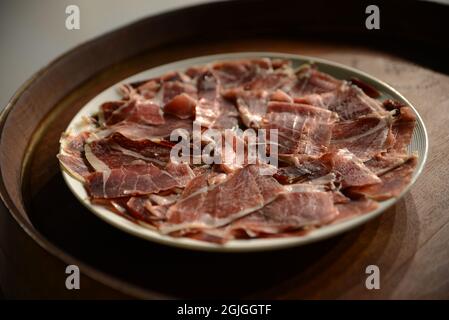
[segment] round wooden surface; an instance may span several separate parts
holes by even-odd
[[[137,297],[142,298],[177,297],[289,298],[449,298],[449,222],[447,189],[449,158],[448,144],[449,130],[449,77],[406,59],[367,46],[267,36],[254,36],[250,38],[232,40],[207,39],[148,48],[138,44],[122,53],[109,52],[107,61],[86,58],[90,54],[98,58],[103,54],[99,49],[115,48],[108,38],[102,38],[103,43],[93,49],[88,43],[73,54],[61,59],[37,76],[29,86],[12,102],[8,114],[3,116],[0,156],[3,183],[2,196],[7,208],[0,216],[0,282],[6,297],[113,298]],[[239,254],[226,254],[195,252],[166,247],[133,237],[99,220],[79,203],[64,184],[56,158],[59,136],[71,119],[84,104],[99,92],[118,81],[135,73],[164,63],[201,55],[240,51],[270,51],[292,53],[321,57],[357,68],[390,84],[414,104],[427,126],[430,142],[428,161],[423,173],[409,193],[392,208],[373,221],[340,236],[314,244],[280,251]],[[66,264],[79,264],[82,273],[81,290],[66,290],[64,286]],[[365,286],[368,265],[376,265],[380,268],[381,290],[367,290]],[[119,31],[118,37],[126,37],[130,28]],[[66,74],[58,63],[71,65]]]

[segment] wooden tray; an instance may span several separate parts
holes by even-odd
[[[397,18],[404,12],[395,0],[381,4],[381,30],[369,31],[364,26],[366,4],[357,1],[334,4],[317,1],[307,4],[290,1],[231,1],[188,8],[145,19],[84,44],[67,53],[40,71],[18,91],[2,114],[0,125],[1,208],[0,217],[0,284],[6,298],[180,298],[209,297],[286,298],[449,298],[449,223],[447,190],[449,155],[447,146],[449,133],[449,77],[439,72],[448,72],[447,58],[448,46],[443,34],[448,7],[419,1],[407,3],[407,17]],[[145,69],[179,59],[215,53],[238,51],[274,51],[318,56],[356,67],[385,81],[401,92],[416,106],[428,128],[431,146],[427,166],[412,190],[394,207],[380,217],[351,232],[313,245],[280,251],[245,254],[221,254],[194,252],[166,247],[135,238],[102,222],[78,203],[63,182],[56,158],[59,136],[78,109],[99,92],[121,79]],[[65,285],[65,267],[70,264],[79,265],[82,274],[80,290],[66,290]],[[378,265],[381,272],[381,290],[367,290],[365,286],[367,265]]]

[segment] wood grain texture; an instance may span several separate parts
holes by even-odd
[[[98,268],[104,264],[106,272],[121,276],[131,282],[144,285],[171,296],[194,297],[222,296],[264,298],[448,298],[449,252],[445,248],[445,241],[449,240],[447,211],[449,202],[443,191],[448,178],[446,149],[449,130],[444,125],[449,117],[443,113],[438,114],[427,110],[448,110],[449,77],[445,76],[380,52],[354,47],[321,45],[304,42],[255,40],[242,42],[214,43],[194,46],[173,57],[173,52],[182,52],[175,48],[169,48],[159,53],[154,52],[117,66],[82,86],[61,102],[55,114],[50,116],[41,137],[45,143],[37,143],[31,166],[31,182],[32,194],[30,217],[40,231],[70,252]],[[431,148],[428,163],[423,174],[409,193],[394,207],[375,220],[342,236],[306,247],[259,254],[226,254],[222,256],[216,254],[180,252],[176,249],[166,248],[133,238],[104,224],[76,203],[76,199],[66,190],[59,174],[56,159],[59,135],[73,115],[88,99],[118,79],[157,64],[183,58],[211,53],[268,50],[317,56],[353,66],[380,78],[399,90],[417,107],[429,130]],[[378,265],[381,271],[381,290],[368,291],[365,287],[365,268],[370,264]],[[59,202],[48,204],[49,197],[41,191],[64,193],[65,205]],[[161,284],[147,273],[155,272],[161,276]],[[82,236],[78,230],[88,230],[89,235]],[[124,273],[123,269],[135,275],[136,279]],[[113,245],[114,250],[110,251],[103,248]],[[126,263],[113,261],[123,259]],[[102,255],[94,257],[101,250]],[[61,209],[65,214],[60,218]],[[146,270],[140,273],[137,268]],[[119,265],[111,267],[108,263]]]
[[[194,37],[195,41],[177,41],[183,37],[202,34],[201,25],[187,22],[201,16],[201,11],[192,10],[146,20],[86,44],[60,59],[39,74],[12,103],[7,120],[2,122],[0,156],[2,180],[1,190],[5,206],[0,209],[0,282],[6,297],[47,298],[121,298],[128,297],[151,298],[167,297],[298,298],[376,299],[385,298],[449,298],[449,200],[447,196],[449,173],[449,76],[429,69],[441,66],[425,58],[426,66],[416,63],[420,58],[406,59],[407,55],[394,55],[371,45],[328,40],[329,36],[312,41],[298,35],[316,27],[316,21],[309,17],[298,24],[306,27],[293,38],[272,37],[276,24],[265,24],[262,7],[254,27],[266,25],[270,30],[262,37],[259,31],[252,36],[241,39]],[[84,104],[99,92],[129,75],[164,63],[201,55],[240,51],[273,51],[317,56],[358,68],[390,84],[414,104],[426,124],[430,140],[429,157],[423,173],[409,193],[392,208],[376,219],[356,229],[331,239],[302,247],[277,251],[246,254],[223,254],[194,252],[166,247],[133,237],[101,221],[83,207],[64,184],[56,158],[59,136],[71,119]],[[79,265],[82,273],[82,291],[66,291],[63,283],[65,266],[72,263]],[[365,289],[365,267],[372,264],[378,265],[381,272],[381,290]],[[236,12],[233,28],[243,28],[245,10],[231,10],[235,4],[219,4],[215,8]],[[361,32],[337,20],[330,20],[326,30],[347,31],[348,37]],[[177,21],[177,26],[186,25],[178,35],[174,26],[163,28],[170,21]],[[425,34],[421,29],[414,40],[421,41]],[[147,41],[149,26],[156,36]],[[395,36],[405,32],[399,25]],[[378,48],[386,48],[388,43],[384,40]],[[176,44],[169,44],[163,39],[170,39]],[[413,38],[413,31],[404,40]]]

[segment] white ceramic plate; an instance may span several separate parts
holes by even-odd
[[[428,146],[428,140],[424,123],[415,108],[397,91],[385,83],[369,75],[350,67],[321,59],[311,57],[289,54],[265,52],[248,52],[244,53],[221,54],[199,57],[175,62],[144,71],[120,82],[127,83],[152,78],[173,70],[182,70],[194,65],[204,64],[217,60],[223,60],[256,57],[283,58],[290,59],[295,67],[305,63],[313,61],[317,64],[319,69],[341,79],[348,79],[352,77],[356,77],[372,85],[382,93],[381,99],[390,98],[403,102],[412,107],[417,117],[417,122],[409,148],[409,152],[417,152],[419,156],[417,168],[409,185],[405,188],[400,196],[380,203],[379,208],[364,215],[346,220],[336,224],[319,228],[303,236],[273,239],[232,240],[223,245],[216,244],[185,238],[176,238],[161,234],[156,231],[130,221],[112,212],[101,206],[91,204],[85,189],[81,183],[62,169],[63,177],[72,192],[91,212],[112,225],[126,232],[145,239],[167,245],[190,249],[210,251],[256,251],[276,249],[301,245],[331,237],[356,227],[377,216],[395,203],[403,194],[407,192],[422,171],[427,156]],[[85,105],[72,120],[67,129],[73,133],[78,133],[82,117],[95,113],[103,102],[119,99],[117,84],[103,91]]]

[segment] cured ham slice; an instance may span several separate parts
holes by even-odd
[[[107,138],[94,141],[84,146],[85,150],[86,158],[92,167],[99,171],[116,168],[120,168],[121,166],[135,163],[146,162],[151,163],[159,167],[165,167],[168,163],[170,159],[170,155],[171,147],[166,144],[162,144],[147,140],[134,141],[128,139],[122,135],[117,133],[115,133]]]
[[[228,100],[224,98],[219,98],[221,99],[216,100],[220,107],[220,111],[219,115],[212,125],[212,128],[217,129],[228,129],[237,128],[239,123],[239,113],[236,107],[233,103]]]
[[[84,145],[89,136],[88,132],[84,132],[77,135],[73,135],[65,134],[62,136],[60,141],[62,148],[63,153],[58,154],[57,156],[60,162],[67,171],[74,177],[78,180],[83,181],[85,177],[89,175],[92,171],[87,161],[84,157]]]
[[[380,183],[381,181],[378,176],[374,173],[359,159],[353,154],[346,149],[341,149],[335,152],[327,153],[319,157],[307,156],[302,155],[294,156],[292,161],[294,165],[286,167],[279,168],[275,176],[280,181],[284,183],[293,183],[304,182],[320,178],[332,173],[337,176],[342,188],[353,186],[362,186]]]
[[[311,65],[304,65],[298,70],[297,74],[297,78],[296,82],[292,88],[291,87],[290,94],[294,97],[299,97],[314,93],[319,94],[335,90],[344,82],[326,74],[318,71],[315,66]]]
[[[145,196],[141,196],[143,197],[130,197],[126,204],[126,209],[127,207],[128,211],[132,217],[138,220],[151,223],[155,218],[153,214],[147,210],[145,206],[149,202],[149,198]]]
[[[325,151],[329,145],[331,137],[333,124],[335,120],[334,114],[330,111],[308,105],[276,102],[270,102],[268,106],[268,112],[263,120],[263,128],[268,130],[273,129],[278,129],[277,142],[279,145],[278,149],[280,154],[300,153],[310,155],[318,155]]]
[[[197,98],[197,90],[194,85],[190,83],[186,83],[178,81],[171,81],[167,82],[164,82],[162,86],[163,93],[162,104],[165,105],[175,98],[175,97],[183,94],[195,99]]]
[[[163,232],[168,233],[182,229],[211,228],[223,226],[235,220],[263,207],[268,203],[274,200],[279,193],[283,190],[282,186],[271,176],[263,176],[259,175],[259,168],[254,165],[250,165],[237,171],[231,175],[223,182],[219,184],[202,188],[190,194],[186,197],[183,195],[182,199],[169,209],[167,216],[167,221],[168,225],[162,228]]]
[[[332,171],[337,174],[341,177],[341,185],[343,189],[350,186],[364,186],[376,184],[380,183],[381,179],[368,168],[364,164],[364,163],[353,154],[346,149],[339,149],[336,153],[330,154]]]
[[[266,72],[272,69],[271,60],[267,59],[255,59],[251,60],[241,60],[217,62],[218,63],[213,64],[211,70],[220,82],[220,84],[224,89],[228,89],[234,87],[243,86],[251,81],[262,72]]]
[[[176,96],[169,101],[164,107],[164,113],[171,114],[176,116],[181,119],[193,118],[195,114],[195,109],[197,101],[192,98],[188,95],[184,93]]]
[[[210,72],[206,72],[198,78],[198,101],[195,112],[196,114],[195,120],[204,127],[222,129],[235,127],[238,123],[238,112],[235,106],[224,98],[219,95],[219,84],[217,78]]]
[[[106,125],[113,125],[120,122],[125,121],[129,123],[134,123],[156,125],[164,124],[165,122],[160,106],[156,104],[150,100],[131,100],[126,103],[120,106],[114,111],[110,112],[107,105],[102,108],[107,111],[104,114]]]
[[[327,109],[331,111],[336,112],[341,120],[350,120],[358,118],[361,116],[372,115],[385,115],[386,111],[382,106],[382,102],[369,97],[360,89],[358,87],[349,85],[344,83],[335,90],[319,94],[311,94],[295,99],[295,102],[300,103],[304,103]]]
[[[244,91],[239,93],[237,97],[237,104],[239,113],[243,123],[248,127],[259,128],[261,125],[262,118],[265,116],[267,109],[268,97],[269,95],[267,91],[259,91],[255,92],[249,91]]]
[[[385,154],[378,154],[369,160],[364,163],[371,171],[377,175],[381,175],[389,171],[398,167],[408,161],[413,156],[405,154],[391,153],[387,153]]]
[[[391,133],[392,116],[388,115],[384,117],[370,116],[363,117],[353,120],[343,121],[335,123],[332,130],[332,138],[330,142],[330,150],[335,150],[347,148],[351,152],[353,153],[363,161],[369,160],[372,156],[385,151],[394,143],[394,138]]]
[[[416,122],[416,117],[412,109],[409,107],[404,106],[399,109],[399,114],[393,123],[392,128],[392,133],[395,139],[394,143],[390,149],[398,153],[407,153],[407,149],[410,144]]]
[[[373,211],[379,207],[379,204],[375,201],[365,198],[359,198],[361,199],[339,203],[335,205],[338,212],[337,219],[332,223],[337,223],[341,221],[368,213]]]
[[[265,70],[256,74],[251,82],[247,83],[243,86],[245,90],[254,91],[265,91],[272,92],[276,90],[289,90],[292,82],[295,78],[294,72],[289,65],[285,65],[274,70],[271,69]]]
[[[328,157],[325,158],[301,155],[297,155],[290,160],[294,164],[289,166],[279,168],[275,176],[277,180],[284,184],[300,183],[315,179],[326,175],[331,172],[331,164]]]
[[[118,133],[132,140],[155,139],[168,139],[174,130],[184,130],[189,133],[192,132],[192,119],[180,119],[177,117],[166,115],[164,117],[165,124],[161,125],[145,125],[127,122],[126,121],[110,126],[103,130],[95,133],[99,138],[104,138],[114,133]]]
[[[234,230],[243,229],[248,235],[253,236],[263,233],[269,234],[285,232],[307,227],[326,224],[335,219],[338,213],[333,203],[332,193],[319,191],[319,187],[315,187],[299,192],[290,192],[281,194],[272,202],[267,204],[263,208],[244,217],[234,222],[230,228]]]
[[[165,170],[162,170],[150,163],[141,162],[115,168],[109,170],[97,171],[89,175],[86,179],[86,187],[91,197],[96,198],[115,198],[127,196],[142,195],[153,193],[157,193],[163,190],[168,190],[177,187],[184,187],[187,181],[193,177],[190,169],[187,164],[182,164],[171,166],[167,166]]]
[[[417,164],[417,159],[414,155],[406,162],[400,166],[380,176],[381,183],[369,186],[353,187],[349,188],[348,191],[350,195],[362,195],[374,200],[381,201],[399,196],[404,189],[410,182]]]

